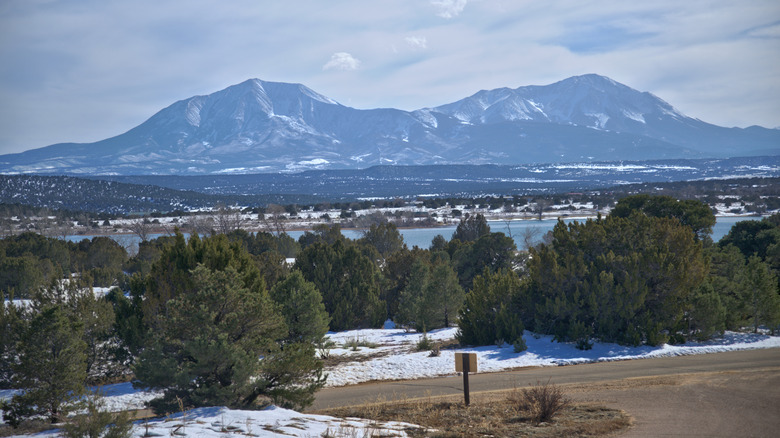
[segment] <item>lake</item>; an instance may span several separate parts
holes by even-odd
[[[487,221],[492,232],[502,232],[513,237],[518,247],[523,248],[522,240],[527,230],[535,230],[536,235],[535,240],[540,240],[543,235],[554,228],[558,219],[545,219],[540,221],[536,220],[517,220],[508,222],[502,221]],[[456,225],[432,228],[408,228],[399,230],[409,248],[416,246],[427,249],[435,236],[441,234],[445,239],[449,240],[456,229]],[[761,220],[757,217],[717,217],[711,237],[716,242],[726,235],[735,223],[746,220]],[[137,245],[139,240],[136,235],[113,235],[109,236],[124,246]],[[342,230],[343,235],[351,239],[357,239],[363,236],[360,230]],[[76,242],[93,236],[74,235],[66,236],[68,240]],[[297,240],[305,231],[289,231],[288,235]],[[581,221],[585,219],[570,219],[563,219],[567,223],[577,220]],[[161,234],[152,234],[151,239],[161,236]]]

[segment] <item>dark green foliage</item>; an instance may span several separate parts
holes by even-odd
[[[706,251],[710,261],[710,269],[708,281],[708,285],[718,296],[721,303],[725,309],[725,328],[729,330],[738,330],[749,323],[750,313],[744,287],[740,283],[744,276],[743,272],[746,265],[746,259],[735,245],[729,245],[725,247],[713,246]]]
[[[321,342],[328,329],[329,317],[322,302],[322,296],[313,283],[306,281],[300,271],[294,271],[286,278],[273,286],[270,292],[271,298],[279,305],[288,329],[288,334],[284,343],[301,343],[315,344]]]
[[[406,288],[401,292],[398,316],[396,322],[413,327],[418,331],[425,331],[449,326],[454,320],[464,300],[464,293],[458,282],[457,276],[448,263],[440,262],[432,265],[421,258],[417,258],[414,262]]]
[[[552,334],[559,340],[576,342],[586,348],[590,336],[609,342],[657,345],[668,340],[668,334],[676,334],[685,329],[684,315],[695,293],[706,277],[706,264],[701,252],[701,243],[695,241],[693,233],[675,219],[657,218],[635,213],[629,218],[609,217],[605,220],[566,224],[559,222],[554,229],[552,243],[531,250],[528,288],[526,321],[536,332]]]
[[[386,316],[386,305],[380,298],[380,275],[375,263],[353,246],[346,246],[341,239],[331,245],[321,242],[306,247],[297,258],[295,268],[301,271],[305,279],[313,283],[321,293],[326,309],[331,317],[330,328],[335,331],[369,327],[379,327]]]
[[[399,302],[402,290],[406,288],[410,278],[412,267],[417,259],[422,258],[427,260],[429,257],[429,252],[416,247],[410,250],[405,247],[387,258],[382,266],[382,273],[384,278],[382,299],[387,303],[387,316],[395,321],[399,308]]]
[[[470,345],[491,345],[500,341],[508,343],[521,345],[524,325],[521,319],[520,296],[522,289],[519,277],[511,271],[500,270],[496,272],[486,270],[483,274],[475,278],[473,288],[466,295],[464,304],[460,311],[458,322],[459,329],[457,337],[461,344]]]
[[[115,279],[119,277],[123,265],[127,259],[127,254],[124,248],[114,240],[108,237],[100,236],[89,240],[85,239],[78,243],[78,251],[76,260],[81,270],[88,271],[95,270],[98,275],[93,275],[93,286],[110,286]]]
[[[385,221],[379,224],[372,224],[369,229],[365,234],[357,243],[364,244],[375,248],[382,257],[382,259],[387,259],[388,257],[404,248],[403,238],[397,229],[396,224]]]
[[[39,265],[39,260],[32,256],[28,255],[19,257],[4,257],[0,258],[0,291],[14,291],[16,297],[21,298],[30,298],[36,290],[45,284],[46,279]]]
[[[459,240],[462,242],[470,242],[475,241],[481,237],[490,233],[490,229],[485,218],[481,213],[476,215],[467,215],[458,225],[452,237],[452,240]]]
[[[501,269],[510,270],[514,267],[516,247],[514,240],[500,232],[482,234],[476,241],[458,244],[458,241],[453,239],[450,246],[457,248],[452,254],[452,263],[458,274],[461,286],[465,289],[470,289],[474,278],[486,269],[495,272]]]
[[[213,270],[199,264],[190,274],[191,278],[190,290],[174,297],[166,303],[166,318],[159,320],[134,368],[138,386],[164,390],[164,396],[149,403],[159,413],[172,412],[178,409],[177,397],[187,406],[216,406],[223,405],[235,408],[251,407],[259,396],[267,393],[272,383],[259,376],[267,359],[258,360],[262,357],[269,358],[280,352],[275,341],[284,337],[286,329],[262,285],[247,285],[233,266],[227,266],[222,270]]]
[[[430,248],[429,248],[431,252],[445,251],[446,249],[447,241],[441,234],[437,234],[432,240]]]
[[[780,226],[774,223],[775,219],[767,218],[760,221],[749,220],[737,222],[725,236],[718,243],[721,248],[731,245],[736,246],[746,258],[755,255],[765,260],[771,247],[780,244]]]
[[[677,219],[682,225],[690,227],[699,240],[712,233],[712,228],[716,220],[714,214],[705,203],[694,200],[678,200],[669,196],[653,196],[645,194],[639,194],[626,197],[620,200],[609,215],[614,217],[629,218],[634,211],[640,211],[651,217]]]
[[[72,243],[57,239],[49,238],[33,232],[26,232],[19,235],[0,240],[0,245],[4,250],[6,256],[11,257],[20,257],[26,255],[34,256],[36,259],[49,260],[53,266],[58,266],[67,271],[73,271],[76,267],[71,262],[72,255],[76,250],[76,245]]]
[[[161,236],[151,240],[139,241],[137,254],[126,262],[123,269],[130,275],[137,273],[141,275],[147,275],[150,271],[152,264],[158,260],[165,246],[173,244],[175,237],[169,236]]]
[[[740,280],[740,284],[743,288],[743,293],[746,300],[751,324],[755,333],[758,331],[759,326],[764,325],[774,332],[780,327],[780,296],[777,291],[777,277],[759,257],[754,255],[749,258]]]
[[[119,342],[113,349],[113,354],[116,361],[120,364],[127,364],[132,363],[134,359],[140,352],[143,347],[146,333],[143,321],[143,315],[141,309],[142,295],[136,294],[129,298],[124,295],[119,289],[114,288],[106,296],[106,301],[112,305],[114,313],[114,334]],[[143,281],[139,277],[135,277],[130,282],[137,285]]]
[[[181,234],[177,233],[172,245],[165,246],[158,261],[152,266],[150,273],[135,293],[143,295],[142,308],[145,326],[149,329],[155,329],[166,316],[167,308],[166,303],[170,300],[193,290],[193,279],[190,273],[199,263],[212,270],[223,270],[229,266],[233,267],[240,275],[245,286],[249,288],[265,288],[262,276],[251,256],[239,242],[229,242],[224,234],[201,240],[197,235],[192,235],[187,243]]]
[[[22,392],[3,405],[3,410],[6,422],[17,427],[23,419],[36,415],[46,416],[51,422],[63,421],[72,407],[69,403],[85,391],[84,383],[86,376],[86,346],[82,338],[83,329],[80,323],[70,318],[63,308],[56,306],[48,306],[39,311],[22,328],[19,342],[16,348],[19,360],[12,366],[13,372],[12,383],[14,388],[24,388]]]
[[[336,241],[346,242],[346,239],[341,232],[341,227],[337,224],[329,225],[319,224],[314,226],[312,230],[304,232],[298,240],[300,246],[303,250],[316,243],[324,243],[332,246]]]
[[[13,367],[17,360],[18,356],[16,349],[23,328],[22,311],[11,303],[12,295],[5,296],[0,291],[0,389],[7,389],[12,387]]]
[[[716,335],[722,335],[726,327],[726,308],[721,302],[720,296],[714,291],[711,285],[704,283],[692,298],[689,314],[689,332],[688,336],[699,341],[707,340]]]
[[[201,240],[194,234],[186,244],[181,234],[177,234],[173,245],[164,248],[160,258],[152,267],[149,275],[142,283],[134,282],[134,298],[144,296],[140,302],[146,331],[143,350],[134,368],[140,386],[164,389],[164,396],[151,404],[159,413],[177,408],[177,396],[188,406],[224,405],[234,407],[252,408],[260,397],[271,397],[275,402],[287,406],[302,407],[312,400],[314,391],[323,385],[322,364],[315,357],[311,338],[322,332],[322,324],[308,327],[287,327],[277,305],[270,297],[265,287],[264,275],[241,241],[230,241],[224,234]],[[308,297],[311,307],[294,308],[290,302],[281,303],[291,319],[307,317],[312,322],[324,316],[317,312],[316,294],[304,283],[297,297]],[[130,323],[135,319],[132,314],[125,320]],[[292,280],[287,286],[294,289],[296,283]],[[259,255],[277,254],[269,251]],[[127,327],[132,332],[133,324]]]
[[[287,233],[282,233],[277,236],[271,233],[265,232],[249,233],[242,229],[238,229],[228,233],[228,238],[232,241],[236,241],[241,242],[249,253],[256,256],[269,252],[275,252],[283,256],[283,258],[291,258],[295,257],[300,249],[300,245],[291,237]]]

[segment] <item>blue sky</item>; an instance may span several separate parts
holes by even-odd
[[[201,94],[208,94],[250,78],[301,83],[345,105],[361,108],[392,107],[409,110],[449,103],[484,89],[548,84],[575,75],[597,72],[638,90],[652,92],[691,117],[724,126],[780,126],[780,4],[777,0],[711,1],[531,0],[299,0],[186,0],[0,0],[0,154],[18,152],[60,142],[91,142],[123,133],[175,101]]]

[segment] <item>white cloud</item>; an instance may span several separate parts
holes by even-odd
[[[418,49],[427,49],[427,40],[425,37],[411,36],[405,38],[406,43],[413,48]]]
[[[337,52],[332,55],[330,60],[321,68],[324,70],[338,70],[349,71],[358,69],[361,63],[361,61],[355,58],[350,54],[346,52]]]
[[[448,19],[453,18],[459,15],[463,10],[467,4],[467,0],[431,0],[431,4],[436,7],[439,11],[437,15],[444,18]]]

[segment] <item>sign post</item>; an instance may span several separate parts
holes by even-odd
[[[462,372],[463,374],[464,397],[465,405],[469,406],[470,402],[469,387],[469,383],[468,378],[469,372],[477,372],[477,357],[476,353],[455,353],[455,360],[456,372]]]

